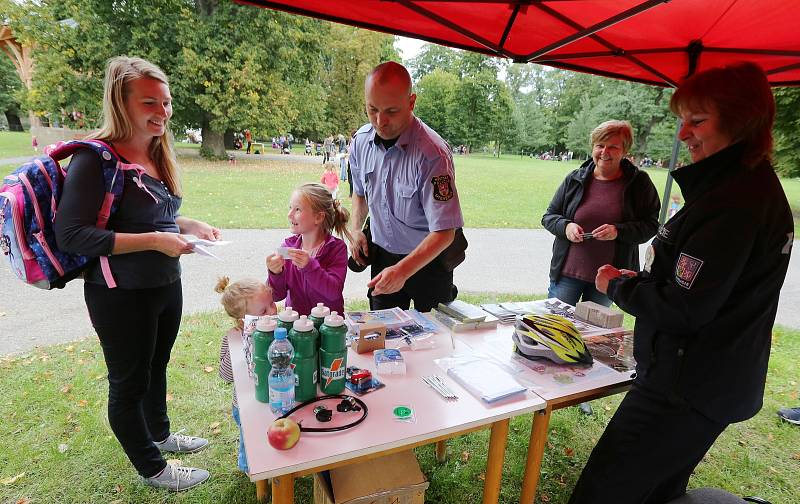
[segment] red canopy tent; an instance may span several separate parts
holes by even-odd
[[[800,16],[800,0],[420,0],[235,0],[238,2],[424,40],[439,44],[505,58],[654,85],[674,87],[685,77],[701,70],[743,60],[756,62],[765,70],[773,86],[800,86],[800,38],[794,24]],[[672,180],[669,176],[663,197],[660,221],[665,221]],[[674,169],[678,153],[677,136],[669,169]]]
[[[482,1],[440,0],[243,0],[239,2],[425,40],[435,43],[511,59],[518,62],[532,62],[560,68],[663,86],[675,86],[685,76],[699,70],[741,60],[755,61],[765,69],[773,86],[800,86],[800,37],[794,24],[800,16],[800,0],[486,0]]]

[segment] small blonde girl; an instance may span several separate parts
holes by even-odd
[[[340,313],[344,311],[343,291],[347,267],[348,252],[344,241],[332,235],[333,231],[350,242],[351,237],[347,224],[349,220],[349,212],[338,199],[334,199],[326,187],[316,183],[308,183],[298,187],[291,196],[288,218],[292,235],[284,240],[282,246],[288,249],[287,259],[277,253],[269,255],[266,260],[269,273],[269,283],[277,300],[286,299],[286,304],[301,314],[309,314],[312,307],[321,302],[331,309]]]
[[[244,330],[244,321],[245,315],[263,316],[278,313],[272,297],[272,291],[266,283],[253,279],[244,279],[231,283],[229,277],[225,276],[219,279],[215,288],[216,292],[222,294],[221,302],[227,314],[233,318],[237,329]],[[233,374],[227,332],[222,337],[220,353],[219,375],[226,382],[233,383]],[[232,415],[240,431],[240,439],[238,457],[238,466],[241,471],[248,473],[248,465],[245,452],[237,399],[235,389],[233,390]]]

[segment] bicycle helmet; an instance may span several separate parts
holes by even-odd
[[[592,364],[593,358],[576,328],[572,322],[562,316],[550,314],[542,315],[530,314],[516,316],[515,329],[512,336],[515,346],[515,351],[520,355],[532,360],[546,358],[558,363],[564,363],[571,364],[575,363]]]

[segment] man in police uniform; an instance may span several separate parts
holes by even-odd
[[[425,311],[455,299],[457,290],[453,284],[453,273],[443,266],[438,257],[453,241],[456,229],[464,225],[454,178],[452,155],[446,142],[413,114],[416,96],[411,91],[411,80],[408,71],[397,62],[386,62],[372,70],[365,81],[365,105],[370,122],[356,132],[351,146],[350,161],[354,194],[352,208],[353,241],[351,255],[359,264],[370,263],[372,279],[368,284],[371,310],[398,307],[407,309],[413,299],[416,310]],[[373,246],[370,256],[365,236],[360,230],[369,212]]]

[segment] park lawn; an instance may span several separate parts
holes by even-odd
[[[30,132],[17,132],[5,131],[0,133],[0,159],[6,158],[26,156],[32,156],[36,154],[31,145],[31,137]]]
[[[239,159],[235,165],[225,162],[211,162],[192,156],[180,156],[185,194],[182,210],[185,214],[205,219],[218,226],[229,228],[285,228],[288,199],[293,188],[302,183],[319,181],[322,173],[322,165],[273,160]],[[569,172],[580,165],[580,161],[562,162],[541,160],[509,155],[498,158],[480,154],[454,157],[458,190],[466,227],[485,228],[541,228],[541,218],[555,191]],[[800,226],[800,179],[781,179],[794,212],[796,233]],[[667,171],[663,169],[647,169],[648,174],[661,195],[665,186]],[[344,194],[349,185],[343,181],[340,185],[340,193]],[[678,186],[673,183],[671,193],[680,194]],[[349,209],[350,200],[344,196],[343,201]]]
[[[0,386],[4,392],[0,412],[0,502],[52,503],[137,502],[160,503],[255,503],[255,486],[236,469],[237,429],[230,417],[231,389],[217,375],[219,342],[230,321],[220,311],[186,317],[170,361],[169,405],[174,428],[210,438],[210,448],[196,454],[177,457],[186,465],[210,469],[213,478],[203,485],[186,493],[172,494],[142,486],[112,434],[106,418],[107,388],[102,352],[94,336],[72,343],[36,349],[25,354],[0,358]],[[775,328],[764,408],[755,418],[728,428],[698,467],[690,487],[717,486],[742,495],[762,495],[775,504],[791,504],[800,493],[800,429],[779,420],[774,411],[779,407],[799,402],[796,363],[800,357],[800,331]],[[619,403],[620,395],[593,402],[595,414],[585,418],[575,407],[557,411],[552,417],[537,503],[565,503],[592,448]],[[482,431],[448,441],[449,458],[441,465],[436,462],[432,445],[416,449],[424,473],[431,482],[426,501],[451,504],[480,502],[489,431]],[[511,421],[500,502],[509,503],[518,500],[532,418],[528,414]],[[517,295],[466,293],[460,297],[470,302],[528,299]],[[296,482],[297,503],[311,503],[311,479],[305,476]],[[348,309],[365,309],[366,301],[348,302]]]

